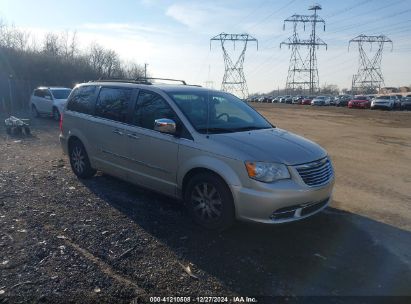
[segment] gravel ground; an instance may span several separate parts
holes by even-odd
[[[225,296],[271,296],[322,295],[335,296],[360,295],[411,296],[410,231],[366,216],[335,208],[327,208],[323,213],[301,222],[273,227],[240,223],[225,233],[207,233],[193,224],[179,202],[100,173],[91,180],[81,181],[72,174],[66,157],[62,155],[58,140],[58,124],[46,118],[33,120],[33,136],[28,138],[9,137],[0,129],[0,280],[0,303],[32,302],[51,303],[148,303],[151,296]]]

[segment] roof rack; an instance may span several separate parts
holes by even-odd
[[[144,84],[151,85],[152,83],[147,81],[134,79],[127,79],[113,78],[110,78],[106,79],[102,79],[92,80],[88,82],[124,82],[129,83]]]
[[[138,81],[145,80],[145,81],[150,80],[162,80],[169,81],[180,82],[184,85],[188,85],[187,84],[184,80],[173,79],[165,78],[161,78],[145,77],[142,77],[134,79]]]
[[[154,83],[149,80],[162,80],[169,81],[180,82],[184,85],[188,85],[187,84],[184,80],[171,79],[167,78],[162,78],[144,77],[138,77],[140,78],[130,79],[120,79],[116,78],[108,79],[101,79],[90,81],[88,82],[123,82],[141,84],[151,85]]]

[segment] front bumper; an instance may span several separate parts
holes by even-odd
[[[373,104],[371,105],[371,109],[389,109],[393,108],[391,104],[384,104],[380,103],[382,104]]]
[[[366,104],[352,104],[347,107],[352,108],[359,108],[363,109],[370,108],[370,106]]]
[[[334,176],[327,185],[319,187],[308,187],[292,180],[285,180],[270,184],[265,184],[261,183],[258,190],[236,186],[231,186],[232,191],[235,203],[237,219],[247,221],[271,224],[275,224],[300,220],[308,217],[317,213],[326,207],[331,201],[334,182]]]

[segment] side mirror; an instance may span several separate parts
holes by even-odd
[[[45,97],[43,98],[50,100],[52,100],[52,97],[49,95],[45,95]]]
[[[154,130],[159,132],[164,133],[175,135],[176,133],[176,124],[174,120],[165,118],[160,118],[162,119],[156,119],[154,122]]]

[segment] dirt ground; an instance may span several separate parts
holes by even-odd
[[[46,118],[33,120],[33,136],[28,138],[8,137],[0,127],[0,302],[83,303],[148,303],[151,296],[190,296],[193,303],[197,296],[226,296],[230,302],[233,296],[261,297],[259,303],[273,303],[275,299],[268,296],[334,296],[335,302],[341,303],[339,296],[411,296],[411,112],[393,112],[287,105],[258,104],[254,106],[274,124],[314,140],[327,149],[333,160],[337,177],[333,204],[320,214],[301,222],[275,226],[265,226],[240,223],[225,233],[206,233],[190,221],[184,209],[178,202],[100,173],[91,180],[81,181],[74,176],[58,142],[58,123]],[[373,302],[372,298],[361,298],[362,303]],[[389,304],[397,298],[387,298]],[[405,303],[411,298],[400,298]],[[185,269],[191,268],[191,277]]]

